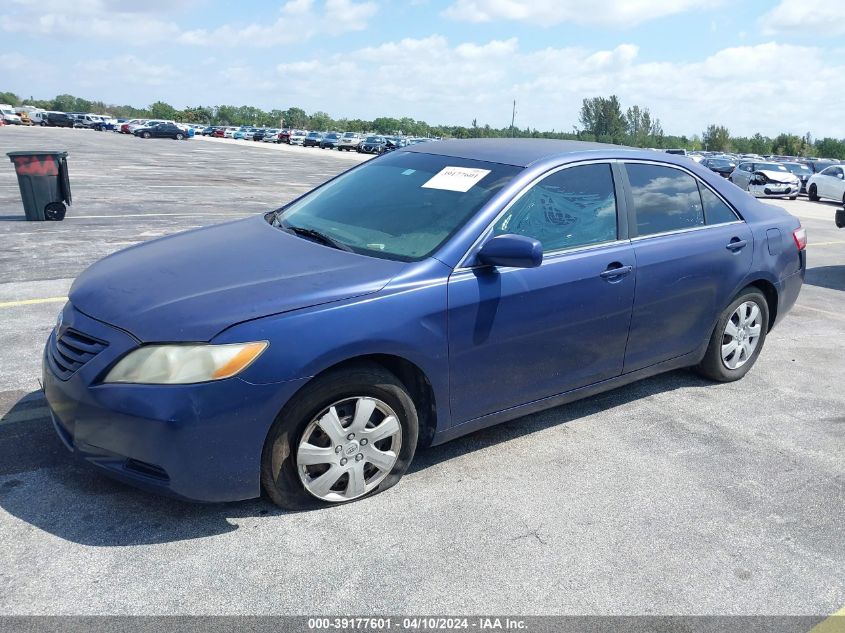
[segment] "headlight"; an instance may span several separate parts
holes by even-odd
[[[104,382],[109,383],[166,384],[189,384],[224,379],[237,375],[258,358],[269,345],[266,341],[217,345],[203,344],[171,345],[148,345],[131,352],[121,359],[108,374]]]

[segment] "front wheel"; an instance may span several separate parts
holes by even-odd
[[[151,134],[148,132],[146,132],[142,134],[143,138],[147,139],[151,138]]]
[[[812,184],[808,190],[808,197],[810,201],[818,201],[819,197],[817,192],[817,188],[815,184]]]
[[[308,384],[282,411],[272,426],[265,443],[262,458],[262,486],[272,501],[283,508],[304,509],[352,501],[386,490],[397,483],[408,468],[415,453],[418,433],[418,419],[415,405],[404,385],[391,373],[376,365],[363,364],[358,366],[331,371]]]
[[[184,137],[183,134],[179,133],[177,133],[175,137],[176,140],[183,140]]]
[[[720,382],[729,382],[741,379],[751,369],[760,353],[766,338],[769,320],[769,311],[766,299],[762,292],[754,288],[747,288],[723,311],[711,337],[705,356],[696,369],[702,375]]]

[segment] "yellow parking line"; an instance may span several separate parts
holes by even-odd
[[[35,299],[21,300],[16,301],[0,302],[0,308],[5,308],[22,306],[31,305],[51,303],[66,302],[67,298],[65,295],[61,297],[52,297]]]
[[[829,616],[824,620],[812,628],[808,633],[842,633],[845,629],[845,607],[843,607]]]

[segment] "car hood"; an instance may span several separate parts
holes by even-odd
[[[111,255],[92,265],[78,277],[71,288],[69,299],[76,308],[91,317],[127,331],[143,342],[207,341],[229,326],[248,320],[376,292],[385,286],[407,264],[337,250],[290,234],[270,226],[262,216],[186,232],[137,245]]]
[[[763,170],[757,170],[756,172],[764,175],[770,180],[775,182],[786,183],[791,183],[798,179],[797,177],[790,173],[777,171]]]

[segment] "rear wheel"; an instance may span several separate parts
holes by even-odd
[[[815,184],[813,184],[809,187],[808,192],[808,197],[810,201],[818,201],[819,197],[817,192],[817,188]]]
[[[149,132],[145,132],[142,134],[143,138],[147,139],[151,138],[151,134]]]
[[[755,288],[747,288],[728,305],[722,313],[713,333],[703,360],[696,368],[699,373],[716,381],[729,382],[741,379],[753,366],[762,349],[766,337],[769,320],[769,311],[766,299],[762,292]]]
[[[291,509],[302,509],[351,501],[380,492],[396,484],[410,465],[417,445],[418,421],[415,405],[402,383],[391,373],[375,365],[363,365],[329,372],[310,383],[285,407],[268,434],[262,457],[262,485],[269,498],[279,506]]]

